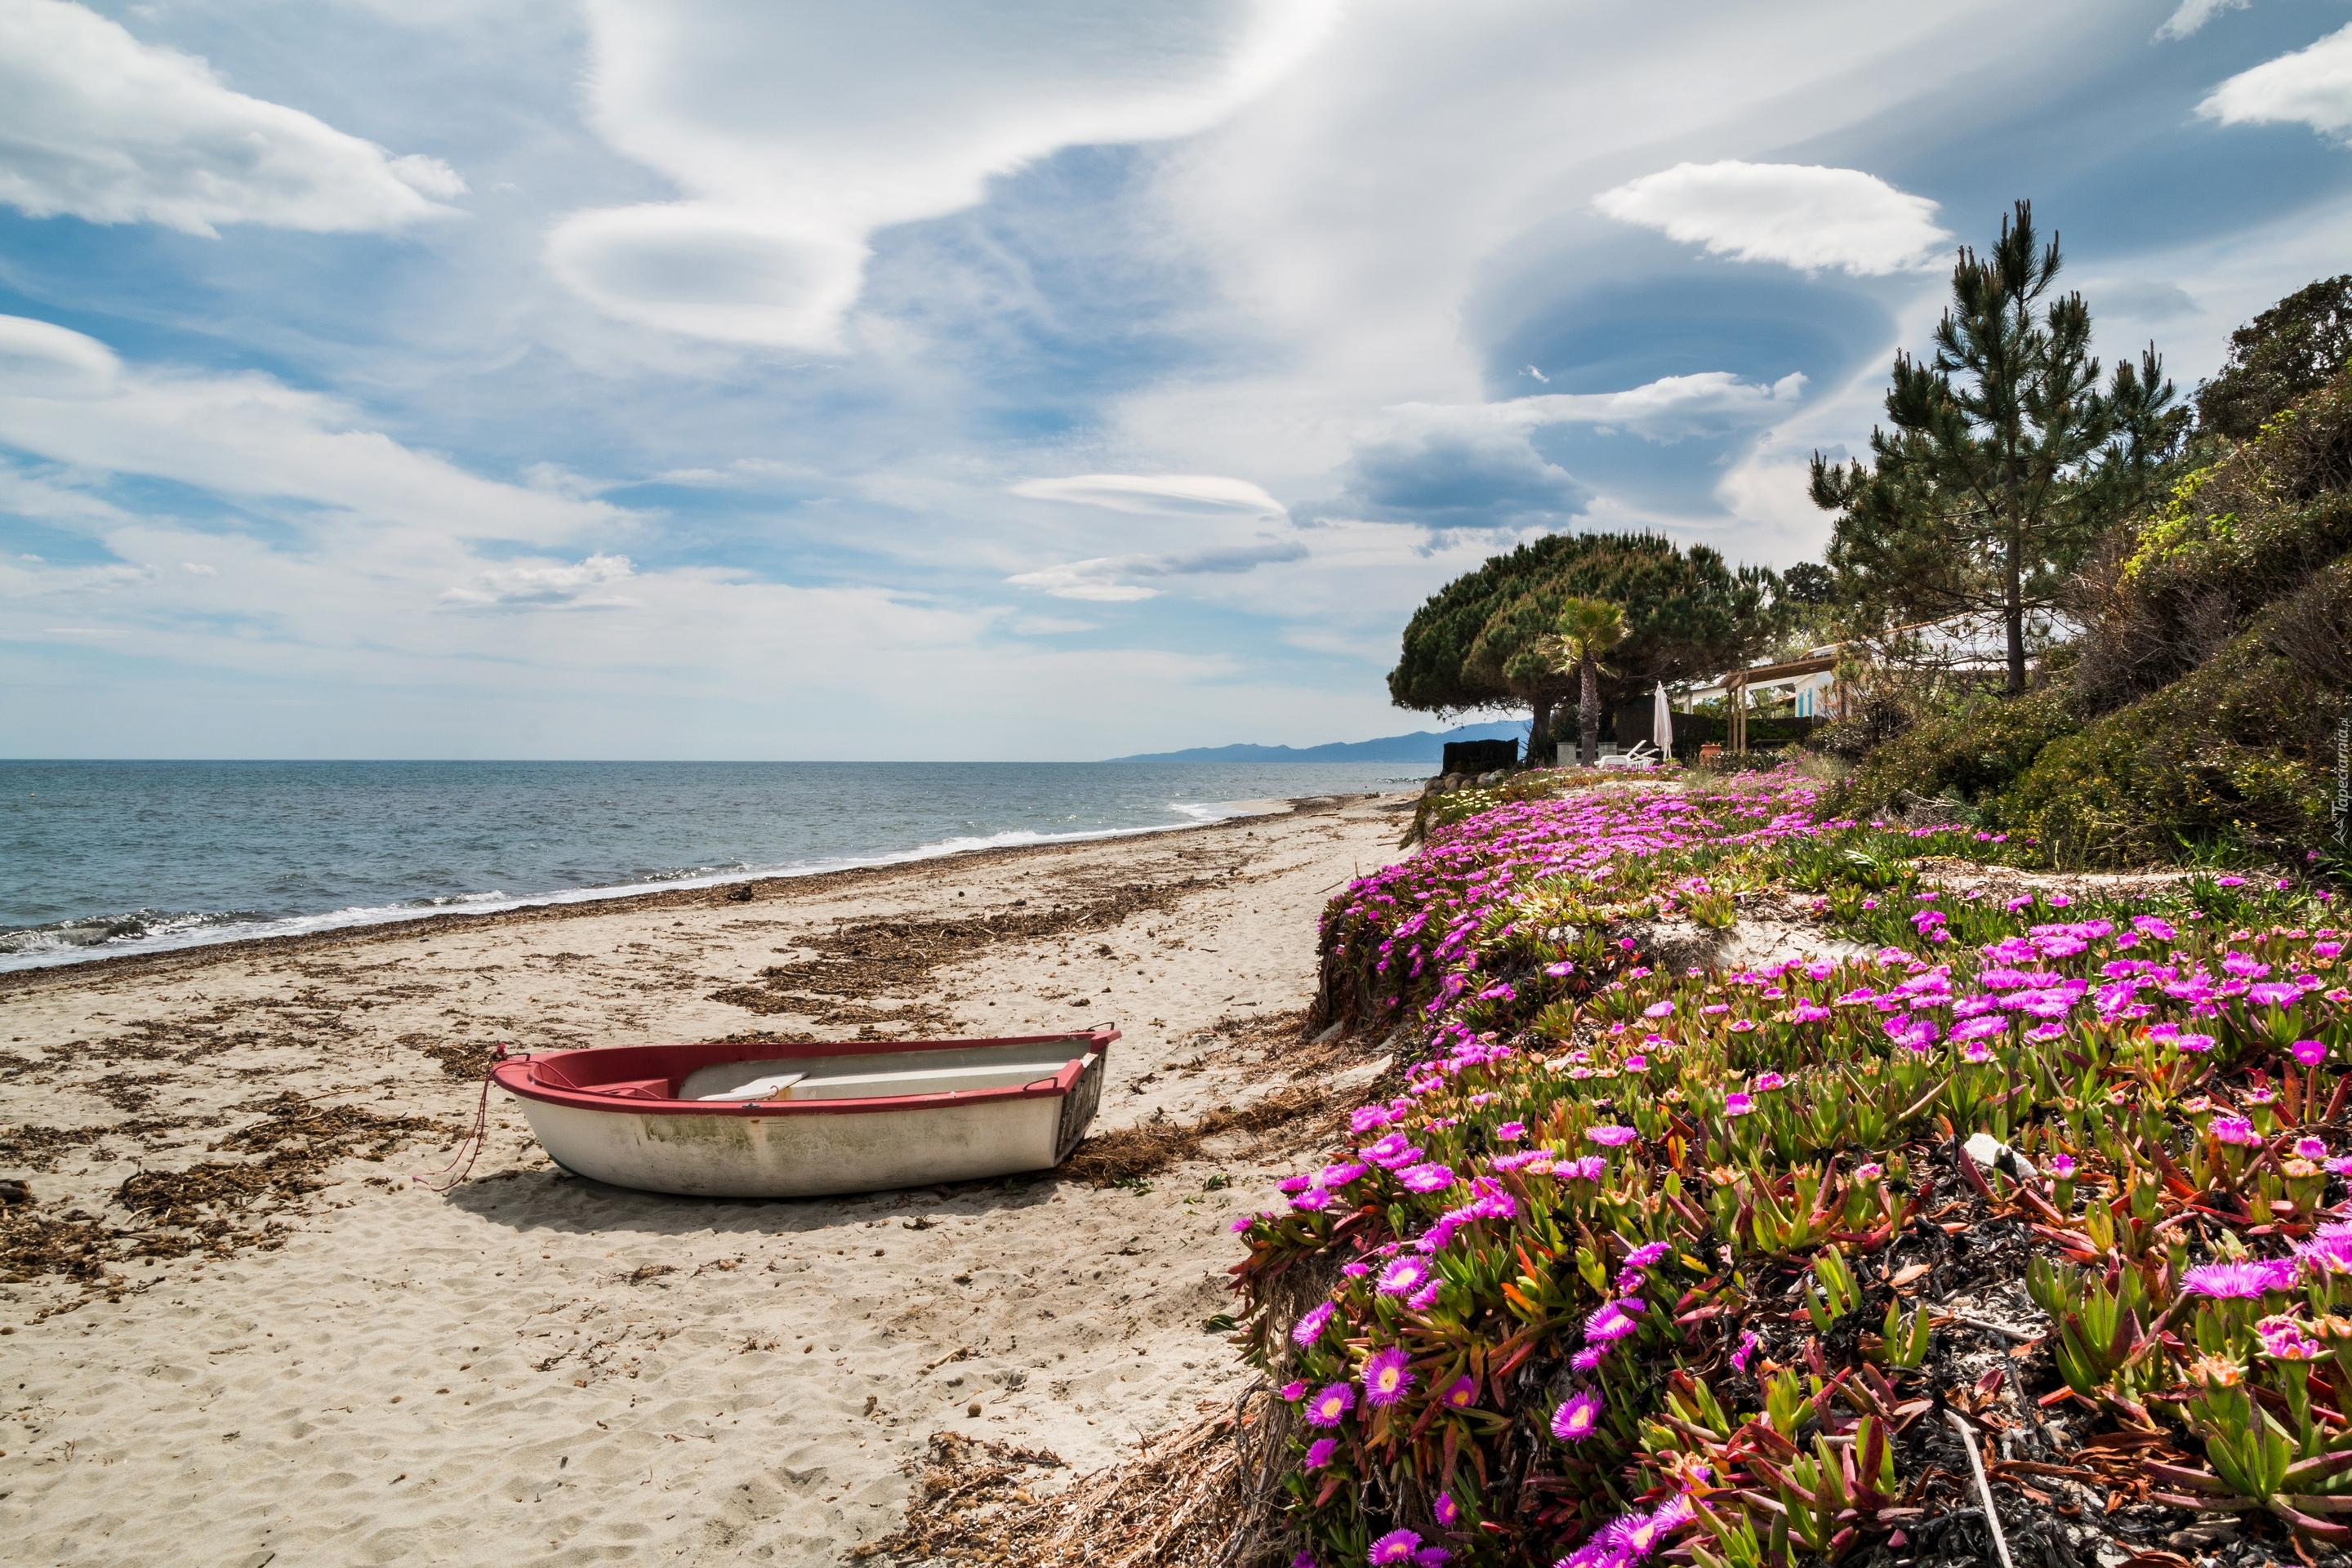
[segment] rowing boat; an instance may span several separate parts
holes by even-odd
[[[1091,1121],[1099,1101],[1108,1048],[1119,1031],[1104,1027],[1077,1034],[918,1042],[751,1042],[604,1047],[505,1057],[492,1065],[491,1080],[517,1099],[542,1148],[564,1170],[619,1187],[705,1197],[800,1197],[991,1178],[1051,1168],[1068,1156]]]

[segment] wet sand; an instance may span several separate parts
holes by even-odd
[[[1317,914],[1339,884],[1398,857],[1399,799],[1302,802],[1297,811],[1148,837],[1026,848],[813,878],[505,912],[0,976],[0,1176],[28,1180],[33,1202],[8,1209],[12,1254],[80,1266],[1,1284],[0,1559],[11,1563],[837,1561],[898,1526],[914,1458],[940,1429],[1049,1449],[1082,1471],[1239,1392],[1238,1363],[1202,1320],[1223,1310],[1233,1216],[1265,1205],[1303,1127],[1222,1135],[1138,1190],[1059,1179],[795,1202],[733,1203],[629,1194],[557,1173],[498,1096],[474,1179],[444,1196],[418,1185],[475,1115],[480,1058],[492,1040],[538,1049],[772,1033],[820,1039],[1020,1034],[1117,1023],[1098,1131],[1243,1105],[1302,1078],[1349,1092],[1378,1068],[1301,1046],[1297,1016],[1313,994]]]

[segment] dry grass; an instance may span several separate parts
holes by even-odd
[[[1262,1391],[1244,1396],[1238,1427],[1235,1411],[1214,1406],[1215,1414],[1144,1443],[1134,1459],[1076,1479],[1057,1495],[1039,1499],[1032,1487],[1062,1464],[1056,1457],[944,1433],[936,1436],[904,1529],[852,1552],[853,1560],[880,1559],[892,1565],[985,1563],[1010,1568],[1256,1568],[1283,1562],[1286,1552],[1260,1526],[1272,1518],[1271,1468],[1253,1462],[1257,1450],[1272,1451],[1260,1428],[1275,1404]]]

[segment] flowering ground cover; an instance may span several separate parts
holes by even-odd
[[[2197,877],[2131,903],[2049,890],[1991,898],[1936,868],[2017,858],[2020,847],[1969,827],[1896,830],[1823,817],[1812,784],[1784,773],[1716,791],[1642,785],[1510,803],[1430,830],[1422,852],[1334,899],[1325,920],[1326,1007],[1422,1042],[1397,1097],[1356,1110],[1347,1144],[1286,1183],[1287,1206],[1244,1222],[1245,1352],[1281,1392],[1266,1434],[1286,1453],[1286,1521],[1305,1564],[1621,1564],[1658,1558],[1744,1568],[1886,1549],[1925,1562],[1974,1501],[1948,1411],[2003,1477],[2056,1509],[2177,1527],[2184,1510],[2238,1514],[2309,1551],[2352,1539],[2352,1229],[2342,1221],[2352,999],[2329,894],[2290,877]],[[1723,927],[1764,889],[1794,891],[1847,952],[1729,972],[1650,966],[1640,937],[1667,916]],[[1948,1311],[1954,1292],[1990,1268],[2026,1281],[2024,1349],[1959,1382],[1954,1345],[1979,1333]]]

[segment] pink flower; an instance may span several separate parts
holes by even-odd
[[[1430,1278],[1430,1266],[1424,1258],[1414,1255],[1408,1255],[1392,1261],[1383,1272],[1377,1288],[1380,1294],[1404,1296],[1419,1289]]]
[[[2326,1159],[2328,1150],[2324,1141],[2318,1137],[2306,1136],[2297,1140],[2294,1146],[2294,1152],[2297,1157],[2315,1163]]]
[[[1500,1124],[1496,1130],[1496,1135],[1497,1139],[1507,1142],[1514,1142],[1526,1138],[1527,1131],[1523,1122],[1514,1121]]]
[[[1307,1310],[1295,1324],[1291,1336],[1295,1343],[1302,1348],[1309,1346],[1319,1337],[1336,1311],[1335,1303],[1324,1301]]]
[[[1639,1325],[1630,1314],[1641,1312],[1646,1305],[1640,1299],[1631,1297],[1606,1302],[1587,1318],[1584,1327],[1585,1337],[1590,1343],[1603,1344],[1637,1333]]]
[[[1458,1378],[1440,1394],[1441,1402],[1451,1408],[1467,1408],[1475,1404],[1477,1385],[1475,1378],[1465,1375]]]
[[[1398,1181],[1412,1192],[1425,1194],[1440,1192],[1454,1184],[1455,1178],[1454,1173],[1448,1166],[1434,1163],[1426,1163],[1407,1167],[1396,1173]]]
[[[1278,1395],[1286,1402],[1295,1403],[1303,1398],[1307,1390],[1304,1381],[1295,1380],[1282,1386]]]
[[[2061,1153],[2053,1156],[2049,1163],[2050,1171],[2054,1177],[2061,1180],[2071,1179],[2075,1173],[2076,1163],[2071,1156]]]
[[[2256,1299],[2272,1292],[2292,1289],[2296,1272],[2294,1263],[2277,1260],[2211,1264],[2188,1268],[2181,1277],[2180,1287],[2187,1293],[2216,1299]]]
[[[2305,1325],[2289,1316],[2272,1316],[2261,1320],[2255,1326],[2264,1354],[2274,1360],[2304,1362],[2318,1360],[2327,1353],[2325,1345],[2305,1332]]]
[[[1338,1426],[1354,1406],[1356,1395],[1353,1386],[1345,1383],[1334,1383],[1320,1390],[1309,1403],[1306,1419],[1311,1426],[1329,1427]]]
[[[2208,1130],[2218,1142],[2242,1146],[2258,1145],[2263,1142],[2262,1136],[2253,1127],[2250,1120],[2243,1117],[2215,1117]]]
[[[1671,1016],[1675,1010],[1674,1003],[1670,1000],[1663,1000],[1652,1005],[1643,1010],[1643,1016],[1652,1018],[1662,1018]]]
[[[1433,1511],[1437,1521],[1444,1528],[1452,1529],[1459,1519],[1461,1510],[1459,1505],[1446,1493],[1440,1493],[1433,1504]]]
[[[1754,1109],[1753,1100],[1748,1093],[1734,1091],[1726,1096],[1724,1112],[1727,1117],[1738,1117],[1749,1114]]]
[[[1605,1403],[1603,1395],[1597,1390],[1583,1390],[1572,1395],[1560,1405],[1553,1416],[1550,1426],[1553,1436],[1561,1442],[1580,1443],[1593,1435]]]
[[[1422,1540],[1417,1532],[1408,1529],[1398,1529],[1384,1534],[1372,1543],[1368,1561],[1376,1568],[1410,1562],[1414,1556]]]
[[[1632,1127],[1611,1124],[1604,1124],[1588,1128],[1587,1136],[1591,1141],[1607,1147],[1621,1147],[1639,1138],[1638,1131]]]
[[[1768,1092],[1785,1088],[1787,1079],[1777,1071],[1766,1071],[1756,1078],[1750,1087],[1756,1093]]]
[[[2299,1040],[2291,1047],[2292,1055],[2300,1065],[2307,1068],[2316,1067],[2325,1061],[2328,1050],[2323,1043],[2315,1040]]]
[[[1361,1374],[1368,1404],[1383,1406],[1393,1405],[1413,1387],[1414,1377],[1410,1369],[1410,1355],[1402,1348],[1393,1346],[1375,1352],[1366,1362]]]
[[[1322,1438],[1317,1440],[1309,1446],[1305,1455],[1304,1467],[1308,1469],[1318,1469],[1328,1466],[1335,1456],[1338,1446],[1335,1438]]]

